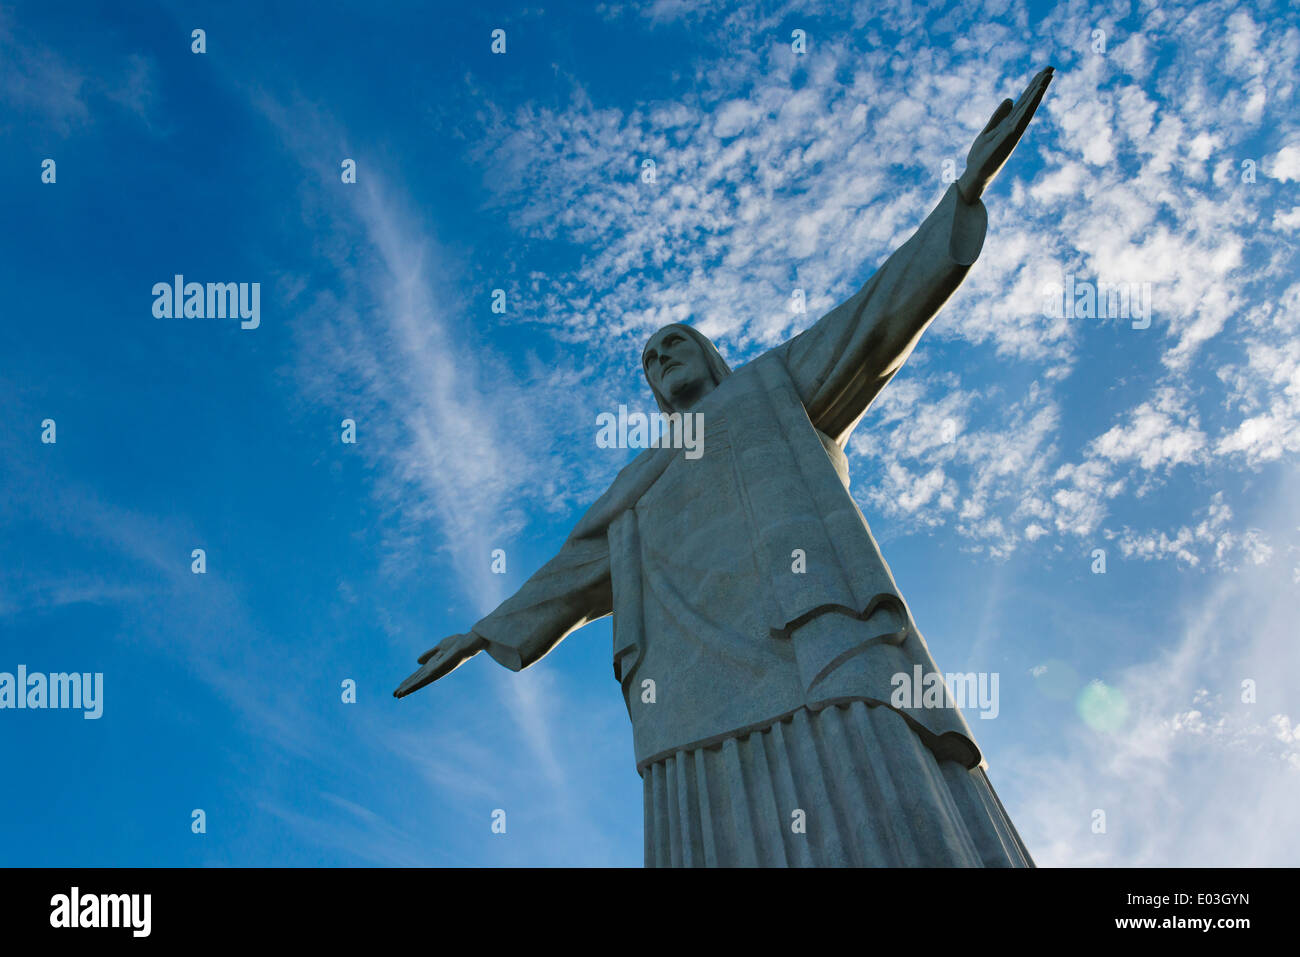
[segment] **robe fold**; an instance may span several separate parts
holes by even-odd
[[[935,210],[857,293],[803,332],[727,375],[694,408],[703,421],[703,455],[690,460],[677,448],[650,448],[636,457],[583,517],[557,555],[473,629],[496,661],[516,671],[537,661],[572,630],[612,612],[614,619],[613,667],[632,721],[636,765],[646,784],[646,864],[1027,864],[1030,860],[987,782],[975,738],[953,702],[891,704],[895,676],[939,671],[851,494],[844,444],[873,399],[902,365],[921,333],[962,280],[981,250],[988,218],[982,203],[966,205],[951,186]],[[802,844],[789,829],[796,810],[808,820]],[[888,837],[891,828],[913,829],[916,841]]]

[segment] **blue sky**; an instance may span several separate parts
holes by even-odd
[[[92,722],[70,711],[0,710],[0,863],[14,865],[640,865],[642,800],[605,620],[574,634],[535,668],[514,675],[483,656],[408,700],[389,696],[423,650],[472,624],[542,564],[634,451],[596,447],[597,414],[652,405],[637,362],[646,337],[666,321],[693,321],[735,366],[788,338],[856,289],[932,208],[993,108],[1049,62],[1059,73],[1018,151],[985,197],[991,224],[980,261],[852,438],[853,490],[942,669],[1000,673],[999,717],[969,716],[999,794],[1040,865],[1285,865],[1300,860],[1300,656],[1295,649],[1300,573],[1300,125],[1300,17],[1285,4],[690,4],[665,2],[560,6],[155,4],[0,7],[0,120],[5,309],[0,328],[0,670],[103,672],[104,717]],[[260,282],[261,325],[153,317],[151,287],[180,273],[197,282]],[[1151,323],[1045,316],[1042,290],[1064,278],[1151,286]],[[191,549],[206,549],[207,574],[191,574]],[[341,419],[357,421],[356,445],[340,442]],[[207,53],[191,53],[192,29],[206,30]],[[340,182],[343,159],[357,161],[357,183]],[[791,311],[792,289],[805,289],[808,314]],[[41,443],[42,420],[56,420],[57,443]],[[506,550],[507,574],[491,573],[494,548]],[[506,54],[490,53],[495,28],[506,30]],[[191,833],[193,809],[206,811],[207,833]]]

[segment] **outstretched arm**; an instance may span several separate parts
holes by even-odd
[[[901,367],[936,314],[958,286],[981,251],[988,218],[980,197],[1009,157],[1031,119],[1054,73],[1049,66],[1037,75],[1017,101],[1003,100],[968,152],[966,169],[914,235],[885,262],[857,293],[779,349],[814,425],[843,445],[875,396]]]
[[[480,651],[486,651],[505,667],[518,671],[541,658],[570,632],[612,612],[608,543],[602,528],[587,534],[571,536],[557,556],[536,572],[518,591],[475,625],[469,633],[450,636],[418,659],[421,666],[394,691],[394,697],[403,697],[446,675]]]
[[[613,612],[613,589],[609,533],[612,525],[631,508],[662,471],[672,454],[671,448],[644,451],[624,468],[603,495],[588,509],[558,553],[467,634],[451,636],[419,658],[422,667],[406,679],[393,694],[400,698],[444,676],[479,651],[485,651],[502,665],[516,672],[536,662],[572,631]]]

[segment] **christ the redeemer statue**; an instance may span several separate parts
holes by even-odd
[[[639,454],[581,519],[557,555],[466,634],[453,635],[419,658],[421,667],[394,692],[400,698],[440,678],[481,650],[515,672],[537,661],[575,628],[613,613],[613,665],[632,722],[637,770],[643,778],[645,865],[1032,866],[1032,860],[986,777],[983,758],[963,717],[947,694],[896,702],[894,676],[939,673],[849,488],[845,446],[850,434],[980,254],[988,221],[981,195],[1014,149],[1052,79],[1051,67],[1038,74],[1017,101],[1004,100],[969,150],[966,169],[910,239],[849,299],[792,339],[732,371],[709,340],[687,325],[673,324],[654,333],[643,351],[643,368],[662,413],[700,413],[704,455],[691,458],[663,443]]]

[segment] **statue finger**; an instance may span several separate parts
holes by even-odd
[[[1013,104],[1010,99],[1004,99],[995,110],[988,122],[981,132],[981,135],[990,131],[996,127],[1007,114],[1011,111]]]
[[[1026,87],[1019,99],[1022,100],[1030,96],[1041,89],[1045,89],[1047,84],[1050,82],[1054,74],[1054,69],[1049,66],[1041,70],[1034,76]]]
[[[1018,114],[1026,109],[1033,109],[1041,99],[1053,77],[1050,67],[1039,72],[1026,87],[1016,102],[1016,110]]]
[[[438,677],[430,666],[423,666],[402,682],[394,692],[394,696],[400,698],[412,693],[432,682]]]
[[[469,657],[462,652],[458,651],[445,651],[431,658],[424,668],[432,681],[440,679],[454,670]]]
[[[1052,76],[1048,75],[1035,89],[1033,83],[1022,97],[1022,102],[1016,106],[1014,121],[1014,128],[1020,132],[1027,126],[1042,99]]]

